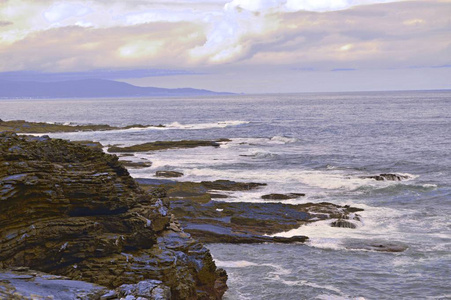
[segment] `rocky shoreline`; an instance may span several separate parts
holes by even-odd
[[[101,144],[89,141],[71,142],[47,137],[19,136],[14,133],[1,132],[5,122],[0,121],[0,282],[0,298],[27,299],[26,288],[58,297],[63,285],[81,287],[70,292],[73,299],[162,299],[221,299],[227,288],[225,271],[217,268],[209,252],[201,243],[303,243],[309,240],[307,236],[280,237],[275,235],[314,222],[328,220],[331,227],[354,229],[361,223],[360,208],[323,203],[284,204],[284,200],[302,198],[305,193],[273,194],[262,195],[262,202],[254,203],[221,201],[232,191],[249,191],[262,188],[265,183],[222,180],[195,182],[182,182],[171,179],[183,176],[181,171],[158,171],[155,176],[163,179],[132,179],[126,168],[147,168],[153,164],[147,160],[133,161],[133,152],[209,146],[217,147],[230,140],[153,142],[127,147],[110,147],[109,152],[120,152],[121,160],[115,155],[103,153]],[[405,251],[406,245],[378,242],[373,243],[355,242],[348,248],[392,252]],[[407,178],[398,174],[380,174],[364,178],[376,180],[402,180]],[[42,281],[52,281],[50,289],[39,290]],[[36,124],[37,131],[47,129],[47,123],[30,123]],[[109,129],[84,129],[89,130],[113,130]]]

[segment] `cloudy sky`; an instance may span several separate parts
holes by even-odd
[[[62,80],[93,77],[119,80],[143,86],[206,88],[213,90],[252,93],[334,91],[429,89],[451,88],[451,0],[402,1],[398,0],[142,0],[72,0],[66,1],[44,0],[0,0],[0,79],[27,80]]]

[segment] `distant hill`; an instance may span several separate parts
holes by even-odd
[[[201,89],[185,88],[170,89],[151,87],[139,87],[127,83],[101,79],[84,79],[80,80],[53,82],[12,81],[4,80],[0,80],[0,98],[92,98],[115,97],[162,97],[185,96],[221,95],[232,94],[228,93],[215,92]]]

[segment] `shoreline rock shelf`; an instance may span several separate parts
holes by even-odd
[[[141,189],[118,160],[116,156],[106,154],[98,149],[46,137],[19,136],[0,132],[0,269],[24,266],[36,270],[87,282],[114,289],[126,284],[135,285],[147,280],[158,280],[166,296],[169,290],[172,299],[220,299],[226,288],[226,275],[223,270],[217,269],[208,250],[182,230],[158,191],[150,194]]]
[[[0,132],[7,132],[5,131],[20,133],[47,133],[68,132],[91,131],[99,131],[120,130],[124,130],[134,128],[146,128],[151,127],[164,128],[164,125],[146,125],[136,124],[120,127],[122,126],[112,126],[104,124],[71,125],[56,123],[34,122],[29,122],[22,120],[18,120],[4,121],[0,119]]]
[[[296,236],[289,238],[270,236],[275,234],[297,228],[303,225],[320,220],[336,220],[347,219],[351,216],[358,221],[358,215],[354,213],[363,209],[347,206],[341,206],[325,202],[321,203],[288,204],[265,202],[267,203],[231,202],[215,201],[211,198],[219,198],[215,191],[245,191],[260,188],[266,184],[256,183],[237,182],[225,180],[205,181],[200,183],[142,179],[136,180],[145,189],[152,192],[158,191],[165,193],[170,203],[171,209],[184,230],[200,241],[206,243],[260,243],[264,242],[287,243],[305,242],[309,237],[303,236]],[[298,197],[303,194],[291,194]]]

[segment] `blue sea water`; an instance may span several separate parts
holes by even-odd
[[[4,120],[21,119],[36,121],[82,124],[88,123],[118,125],[145,124],[165,124],[165,128],[154,127],[112,131],[53,134],[49,136],[77,140],[95,140],[105,144],[129,145],[159,140],[202,139],[230,138],[231,142],[224,143],[218,148],[209,147],[134,154],[134,160],[148,159],[154,163],[151,168],[130,171],[133,177],[153,178],[156,170],[177,170],[186,174],[178,180],[191,181],[226,179],[269,183],[264,189],[248,192],[231,192],[228,201],[260,202],[263,194],[297,192],[307,196],[287,203],[320,202],[326,201],[342,205],[347,204],[365,209],[356,229],[332,228],[328,222],[319,222],[280,234],[286,236],[302,234],[311,237],[307,245],[236,245],[216,244],[208,245],[218,265],[226,269],[229,275],[229,289],[225,299],[451,299],[451,118],[451,91],[429,92],[384,92],[271,95],[244,95],[186,99],[178,98],[156,99],[75,99],[53,100],[0,100],[0,118]],[[409,246],[405,252],[386,253],[348,248],[363,241],[400,243]],[[382,173],[397,173],[409,177],[404,181],[377,181],[361,177]]]

